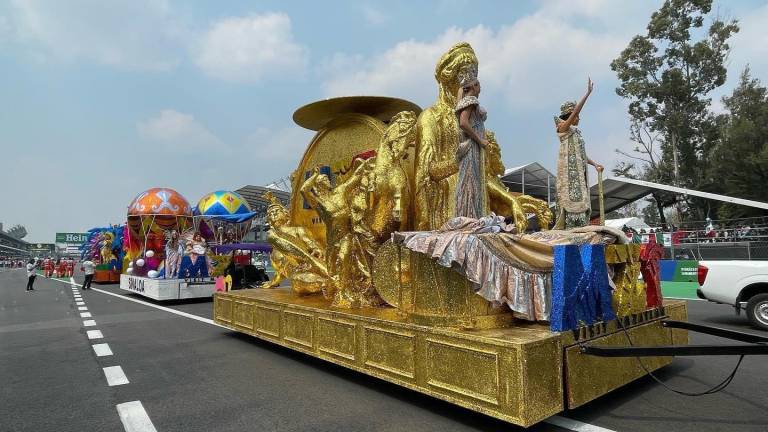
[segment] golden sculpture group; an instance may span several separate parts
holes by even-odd
[[[339,307],[377,306],[383,304],[372,281],[374,256],[394,231],[438,229],[455,214],[453,206],[458,168],[455,157],[459,137],[455,109],[458,87],[457,76],[466,68],[477,67],[478,62],[470,44],[460,43],[451,48],[438,62],[435,73],[438,86],[438,101],[417,116],[413,111],[400,111],[389,120],[374,155],[354,161],[351,173],[332,186],[331,180],[315,166],[306,180],[299,171],[293,175],[294,188],[318,215],[324,227],[324,235],[313,238],[311,232],[299,226],[287,226],[288,211],[273,200],[268,222],[277,229],[270,232],[269,239],[275,249],[273,262],[279,278],[264,286],[273,287],[285,278],[290,278],[295,291],[300,294],[321,293]],[[536,214],[539,227],[546,229],[550,225],[552,217],[547,203],[529,196],[511,194],[498,178],[504,173],[500,148],[493,133],[489,131],[486,136],[491,145],[485,156],[486,187],[490,209],[500,215],[512,217],[519,232],[524,232],[528,225],[528,214]]]
[[[330,99],[304,106],[293,115],[298,124],[317,131],[291,178],[293,194],[287,208],[268,192],[267,217],[275,278],[258,289],[217,293],[214,298],[214,320],[219,324],[518,425],[529,426],[567,408],[575,408],[645,374],[633,359],[608,359],[579,355],[578,344],[618,345],[626,342],[615,321],[572,332],[553,333],[545,323],[515,321],[508,307],[496,307],[475,292],[472,283],[458,272],[440,265],[428,256],[401,247],[390,240],[395,232],[437,230],[454,215],[459,133],[455,111],[459,73],[479,65],[471,45],[460,42],[439,58],[434,74],[439,88],[437,102],[422,112],[415,104],[399,99],[366,96]],[[664,311],[645,311],[642,289],[637,286],[637,246],[613,245],[606,247],[606,258],[614,267],[614,307],[621,316],[633,316],[628,335],[639,345],[687,343],[686,331],[662,328],[660,319],[664,314],[680,320],[686,317],[685,302],[665,303]],[[527,230],[529,215],[533,215],[541,231],[551,226],[552,215],[547,203],[529,196],[510,193],[498,177],[505,172],[500,149],[493,132],[485,132],[489,147],[482,153],[488,210],[512,219],[519,234]],[[520,238],[520,244],[533,245],[533,253],[517,257],[539,267],[551,258],[551,247]],[[647,358],[645,366],[652,371],[670,362],[669,358]],[[279,287],[287,279],[291,288]]]

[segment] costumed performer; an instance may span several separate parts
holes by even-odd
[[[168,241],[165,246],[165,279],[174,279],[178,277],[179,268],[184,249],[179,239],[179,235],[176,230],[172,230]]]
[[[485,137],[485,128],[484,123],[487,115],[485,109],[480,106],[478,98],[481,90],[480,84],[477,78],[477,65],[470,65],[460,72],[458,76],[459,82],[458,101],[455,109],[461,133],[456,155],[459,170],[458,179],[455,195],[456,204],[455,209],[455,216],[468,217],[478,219],[488,214],[488,197],[486,189],[484,154],[489,145]]]
[[[179,276],[186,279],[195,279],[208,277],[209,273],[209,264],[207,254],[208,247],[206,242],[198,231],[190,234],[184,233],[185,245],[185,255],[182,259],[179,271]]]
[[[555,118],[556,131],[560,143],[556,179],[557,195],[556,200],[558,214],[554,229],[569,229],[588,225],[591,213],[591,207],[587,168],[587,164],[594,166],[598,172],[603,172],[603,166],[589,158],[586,153],[585,144],[580,131],[577,127],[580,120],[580,113],[593,88],[592,80],[588,79],[587,91],[578,103],[567,101],[561,105],[560,116]]]

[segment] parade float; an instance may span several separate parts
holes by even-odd
[[[477,71],[478,61],[470,45],[462,42],[443,55],[435,67],[439,100],[424,111],[409,101],[384,97],[347,97],[319,101],[296,110],[295,122],[316,132],[291,178],[293,194],[287,208],[272,196],[267,211],[275,280],[261,288],[220,293],[214,295],[214,319],[217,324],[518,425],[527,427],[564,410],[578,407],[671,362],[671,355],[687,355],[688,330],[686,302],[662,300],[658,282],[658,249],[628,243],[622,232],[601,226],[531,232],[528,226],[551,227],[552,214],[546,203],[526,195],[512,194],[497,179],[504,169],[494,135],[486,131],[487,149],[483,152],[480,182],[487,217],[453,218],[457,204],[459,132],[455,110],[461,75]],[[290,281],[290,286],[278,286],[281,281]]]
[[[170,188],[153,188],[139,194],[129,205],[127,215],[127,235],[124,241],[125,256],[124,273],[120,277],[120,288],[156,300],[170,300],[211,296],[213,289],[213,283],[202,275],[192,274],[185,278],[180,277],[179,270],[186,258],[197,265],[191,266],[198,271],[207,251],[205,241],[193,230],[192,209],[188,202],[181,194]],[[185,248],[182,238],[185,234],[190,238]]]
[[[228,275],[232,278],[231,288],[239,288],[250,283],[262,282],[267,277],[263,271],[259,272],[252,264],[252,252],[270,253],[271,247],[267,244],[260,244],[240,243],[251,227],[251,223],[256,214],[251,209],[247,201],[237,192],[220,190],[204,195],[193,210],[193,219],[195,231],[200,233],[210,247],[210,251],[207,255],[210,265],[210,276],[215,278]]]
[[[89,260],[96,264],[93,282],[104,284],[119,283],[123,265],[123,261],[125,254],[123,247],[123,240],[125,236],[126,229],[126,225],[113,225],[105,227],[96,227],[88,230],[88,236],[79,249],[81,260]]]
[[[185,198],[170,188],[154,188],[139,194],[129,206],[128,215],[128,237],[126,244],[125,274],[121,275],[121,288],[157,300],[172,300],[211,297],[216,289],[215,278],[225,275],[229,268],[234,273],[233,255],[240,250],[230,247],[238,244],[250,228],[251,222],[256,213],[252,212],[247,202],[237,192],[225,191],[216,191],[203,196],[195,207],[191,207]]]

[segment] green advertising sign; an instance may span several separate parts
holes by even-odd
[[[698,261],[692,260],[677,260],[674,275],[672,280],[676,282],[698,282]]]
[[[88,234],[86,233],[56,233],[56,238],[55,243],[74,244],[81,244],[87,240]]]

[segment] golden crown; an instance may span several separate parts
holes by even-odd
[[[478,72],[477,65],[471,64],[460,71],[457,76],[458,83],[460,87],[465,87],[473,84],[477,81],[478,77]]]
[[[268,208],[267,206],[267,211],[269,211],[275,208],[278,208],[282,210],[286,210],[282,204],[279,200],[272,192],[268,191],[262,196],[269,202]]]

